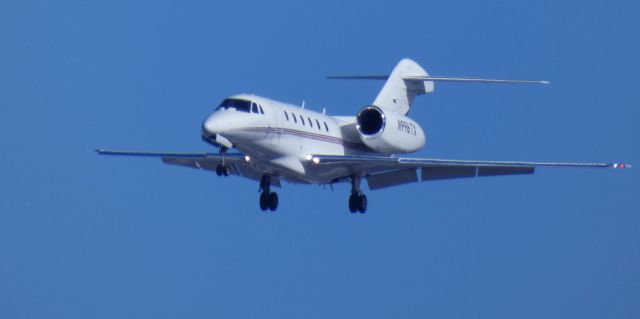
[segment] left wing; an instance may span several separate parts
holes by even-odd
[[[97,149],[96,152],[101,155],[134,156],[160,158],[166,164],[177,165],[212,171],[216,171],[216,167],[221,164],[228,165],[231,174],[260,181],[262,173],[254,168],[245,158],[244,154],[236,153],[225,154],[224,156],[217,153],[182,153],[160,152],[130,151],[113,150]],[[278,178],[272,179],[273,186],[281,186]]]
[[[630,165],[621,163],[576,163],[542,162],[504,161],[451,160],[447,159],[413,158],[374,156],[352,156],[312,155],[308,157],[314,165],[342,165],[348,167],[352,172],[361,174],[367,178],[370,189],[378,189],[418,181],[417,169],[420,169],[420,180],[424,181],[470,177],[529,174],[533,174],[536,167],[560,167],[583,168],[630,168]]]

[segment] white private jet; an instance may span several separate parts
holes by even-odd
[[[372,104],[364,107],[354,116],[332,116],[255,95],[235,95],[225,99],[202,123],[202,140],[219,148],[218,153],[175,153],[126,151],[97,149],[98,154],[158,157],[165,163],[213,171],[219,176],[237,175],[259,181],[260,188],[259,205],[261,209],[274,211],[278,206],[278,193],[271,191],[272,186],[280,187],[282,180],[294,183],[329,184],[347,181],[351,183],[351,194],[348,201],[350,213],[367,211],[367,198],[361,190],[361,179],[366,179],[369,189],[373,190],[412,182],[459,178],[504,175],[532,174],[536,167],[623,168],[630,166],[622,163],[562,163],[462,160],[402,157],[395,155],[415,152],[425,145],[425,134],[421,126],[407,115],[416,95],[434,92],[434,82],[532,83],[547,84],[547,81],[509,80],[431,76],[415,62],[409,59],[402,59],[388,76],[341,76],[328,78],[387,80]],[[240,152],[228,153],[233,147]]]

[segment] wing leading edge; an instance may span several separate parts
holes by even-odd
[[[343,165],[348,167],[353,171],[366,176],[370,189],[378,189],[418,181],[417,169],[420,169],[420,180],[425,181],[471,177],[532,174],[537,167],[584,168],[629,168],[631,165],[620,163],[574,163],[550,162],[502,161],[456,160],[444,159],[418,158],[363,156],[343,156],[313,155],[309,157],[312,163],[319,165]]]

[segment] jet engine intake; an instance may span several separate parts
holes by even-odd
[[[376,135],[380,133],[384,130],[385,122],[385,117],[383,112],[378,108],[374,106],[369,106],[362,109],[358,114],[356,118],[357,120],[357,128],[360,134],[370,136]]]
[[[403,115],[383,109],[374,105],[363,107],[356,116],[356,127],[363,143],[374,150],[383,153],[388,153],[390,154],[415,152],[424,146],[425,142],[425,135],[420,125],[411,119]]]

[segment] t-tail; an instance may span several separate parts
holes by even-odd
[[[404,115],[408,113],[415,97],[422,94],[434,92],[434,82],[456,82],[479,83],[518,83],[541,84],[549,84],[549,81],[539,80],[515,80],[493,79],[440,76],[431,76],[417,63],[411,59],[405,58],[399,62],[389,75],[365,75],[329,76],[328,79],[350,79],[373,80],[386,80],[385,84],[374,101],[372,105]]]

